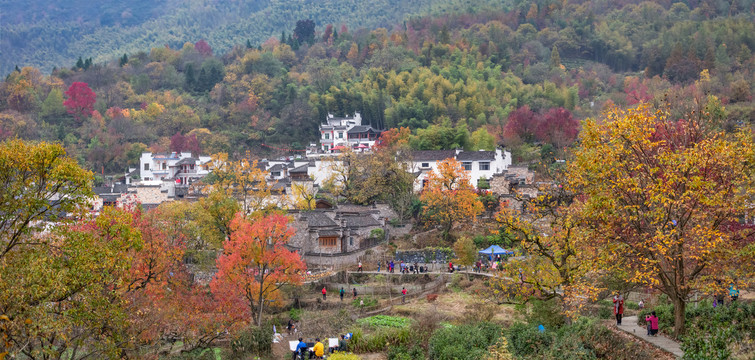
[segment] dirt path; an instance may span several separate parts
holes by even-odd
[[[652,336],[647,336],[647,329],[638,325],[637,324],[637,316],[629,316],[622,319],[622,325],[614,327],[624,332],[651,344],[679,358],[683,357],[684,354],[680,347],[679,343],[669,338],[662,335]]]

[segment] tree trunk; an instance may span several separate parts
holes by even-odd
[[[677,339],[685,333],[685,318],[686,302],[680,298],[676,297],[672,299],[674,308],[674,335]]]
[[[257,326],[261,326],[262,314],[263,307],[264,303],[264,298],[261,296],[260,295],[259,305],[256,322]]]

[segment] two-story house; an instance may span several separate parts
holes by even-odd
[[[495,175],[501,174],[505,172],[511,164],[511,156],[510,152],[498,148],[494,151],[485,151],[441,150],[424,150],[412,152],[412,160],[409,167],[417,176],[414,187],[416,191],[421,190],[425,185],[431,172],[436,171],[439,163],[443,160],[453,158],[462,164],[464,170],[469,172],[471,182],[474,187],[478,189],[478,182],[482,179],[489,180]]]
[[[141,154],[139,173],[142,181],[160,180],[165,181],[171,181],[178,185],[187,186],[209,174],[211,157],[205,156],[193,157],[190,152],[182,152],[162,153],[154,154],[150,152],[145,152]]]
[[[353,117],[335,117],[329,113],[325,124],[320,124],[320,150],[326,153],[331,153],[335,150],[350,148],[356,150],[363,150],[372,147],[381,134],[380,130],[375,129],[368,125],[362,125],[362,119],[360,113],[356,112]]]

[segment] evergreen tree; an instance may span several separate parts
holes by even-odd
[[[338,33],[336,29],[334,27],[333,31],[333,35],[332,36],[334,41],[338,39]]]
[[[185,90],[190,91],[194,91],[197,82],[196,80],[196,76],[195,72],[194,65],[193,63],[190,63],[186,65],[185,72]]]
[[[120,58],[119,63],[120,67],[122,67],[126,64],[128,63],[128,58],[127,54],[124,53],[122,57]]]
[[[550,58],[550,64],[551,68],[560,68],[561,64],[560,54],[556,45],[553,45]]]
[[[249,39],[247,39],[246,43],[246,47],[247,49],[251,49],[252,47],[252,45]]]
[[[80,56],[77,61],[75,67],[75,69],[82,69],[84,66],[84,62],[81,56]]]

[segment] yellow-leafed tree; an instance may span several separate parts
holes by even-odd
[[[667,295],[674,305],[675,319],[674,330],[677,336],[684,333],[685,306],[693,291],[711,291],[717,281],[752,274],[751,259],[746,258],[753,250],[749,235],[737,221],[752,203],[751,179],[755,154],[751,131],[730,133],[706,128],[700,119],[669,119],[665,111],[653,109],[646,104],[633,109],[608,111],[599,121],[589,120],[585,122],[579,147],[568,169],[568,178],[572,187],[582,193],[581,215],[585,225],[587,239],[598,252],[599,267],[609,270],[617,269],[627,274],[627,280],[653,287]]]

